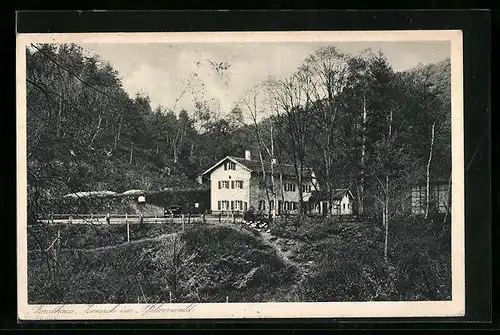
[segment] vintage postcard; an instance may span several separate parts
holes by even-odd
[[[462,31],[440,30],[416,31],[350,31],[163,33],[18,34],[17,38],[18,316],[20,320],[171,319],[399,317],[427,317],[464,316],[465,307],[464,197]]]

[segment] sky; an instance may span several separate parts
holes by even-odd
[[[160,105],[177,111],[181,109],[192,110],[194,105],[194,99],[211,101],[213,107],[219,108],[221,113],[225,113],[232,109],[245,92],[269,76],[285,77],[293,73],[306,57],[321,45],[333,45],[343,52],[355,55],[370,47],[374,52],[382,51],[395,71],[403,71],[421,64],[435,63],[450,57],[450,42],[368,42],[306,43],[302,42],[274,43],[229,43],[223,44],[209,43],[145,44],[79,44],[90,54],[97,54],[104,60],[109,62],[119,74],[124,88],[132,98],[138,93],[147,94],[150,98],[153,109]],[[226,71],[216,71],[213,64],[226,63],[231,66]]]

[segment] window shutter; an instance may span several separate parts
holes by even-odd
[[[221,201],[218,201],[217,204],[218,210],[221,210]]]
[[[234,189],[234,181],[231,181],[231,188]]]
[[[218,189],[221,189],[221,181],[218,181]]]
[[[231,210],[234,210],[234,201],[231,201]]]

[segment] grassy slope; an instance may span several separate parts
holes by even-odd
[[[50,277],[45,259],[37,251],[29,252],[28,290],[30,303],[136,303],[167,302],[172,291],[173,301],[194,302],[225,302],[226,298],[231,302],[280,301],[355,301],[378,300],[446,300],[451,298],[451,257],[449,225],[443,227],[440,222],[431,223],[420,220],[392,221],[389,239],[389,263],[383,261],[383,230],[370,224],[345,224],[323,221],[303,222],[297,231],[273,228],[274,234],[296,242],[286,254],[291,263],[285,263],[269,243],[263,243],[259,235],[242,229],[216,226],[191,226],[178,236],[183,247],[179,253],[177,285],[171,279],[172,251],[173,239],[164,235],[181,231],[180,226],[166,224],[131,226],[132,243],[124,243],[126,234],[123,226],[61,226],[62,247],[79,249],[61,251],[59,257],[60,267],[49,267],[60,270],[55,277]],[[38,249],[34,235],[46,249],[57,235],[57,228],[38,230],[33,227],[29,243],[30,249]],[[111,248],[94,249],[107,246]]]
[[[273,249],[263,244],[254,236],[245,232],[225,227],[192,226],[180,235],[185,247],[181,257],[190,261],[180,266],[179,283],[176,291],[169,279],[169,274],[165,272],[171,259],[167,256],[172,240],[167,237],[126,244],[122,244],[109,248],[73,251],[69,249],[61,251],[59,255],[60,272],[56,275],[55,280],[51,279],[45,261],[40,252],[30,252],[28,259],[28,294],[30,303],[149,303],[169,300],[169,293],[174,291],[173,300],[187,302],[226,302],[226,297],[232,302],[257,301],[273,301],[278,294],[283,294],[280,288],[289,287],[294,280],[294,270],[284,265],[276,255]],[[91,245],[88,241],[96,239],[89,227],[85,227],[89,235],[72,242],[72,247],[97,247],[123,242],[106,240],[102,245]],[[107,228],[99,227],[99,236],[109,236]],[[165,228],[149,232],[149,236],[167,232]],[[67,229],[81,230],[85,228],[67,227]],[[121,235],[115,231],[110,235]]]
[[[449,225],[443,227],[442,223],[437,221],[433,223],[422,220],[407,219],[391,222],[389,241],[389,263],[385,262],[383,256],[384,235],[382,229],[374,225],[366,224],[344,224],[336,222],[304,222],[297,231],[286,229],[273,229],[276,235],[294,239],[300,242],[292,253],[291,259],[301,265],[311,261],[310,274],[305,282],[297,288],[301,301],[356,301],[379,300],[451,300],[451,255]]]

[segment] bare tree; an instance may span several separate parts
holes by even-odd
[[[296,74],[284,79],[270,78],[265,83],[268,99],[271,110],[275,113],[280,133],[286,143],[283,147],[288,153],[292,160],[296,179],[296,183],[299,190],[299,213],[303,213],[304,209],[304,203],[302,190],[304,171],[305,173],[306,146],[310,123],[307,115],[308,111],[302,105],[305,99],[300,76]]]
[[[270,144],[266,144],[262,135],[259,122],[259,116],[263,111],[258,107],[259,97],[262,94],[261,87],[257,85],[250,89],[241,97],[240,102],[252,121],[255,138],[257,142],[257,149],[262,171],[262,179],[266,193],[267,203],[270,204],[271,198],[273,199],[273,204],[277,203],[277,198],[275,184],[275,176],[274,165],[275,167],[273,125],[271,124]],[[264,157],[264,153],[266,154],[270,162],[270,171],[266,172],[266,166]],[[276,204],[272,209],[269,205],[269,214],[276,216]],[[270,180],[270,186],[268,182],[268,177]]]
[[[347,56],[339,52],[333,47],[323,47],[318,49],[306,59],[301,67],[298,75],[303,93],[304,101],[304,108],[309,111],[314,131],[309,133],[309,142],[313,144],[314,150],[319,155],[317,171],[327,194],[330,210],[333,205],[333,192],[336,186],[336,172],[341,157],[346,155],[349,147],[345,142],[345,138],[339,133],[339,118],[343,112],[343,106],[342,95],[352,81],[352,75]]]

